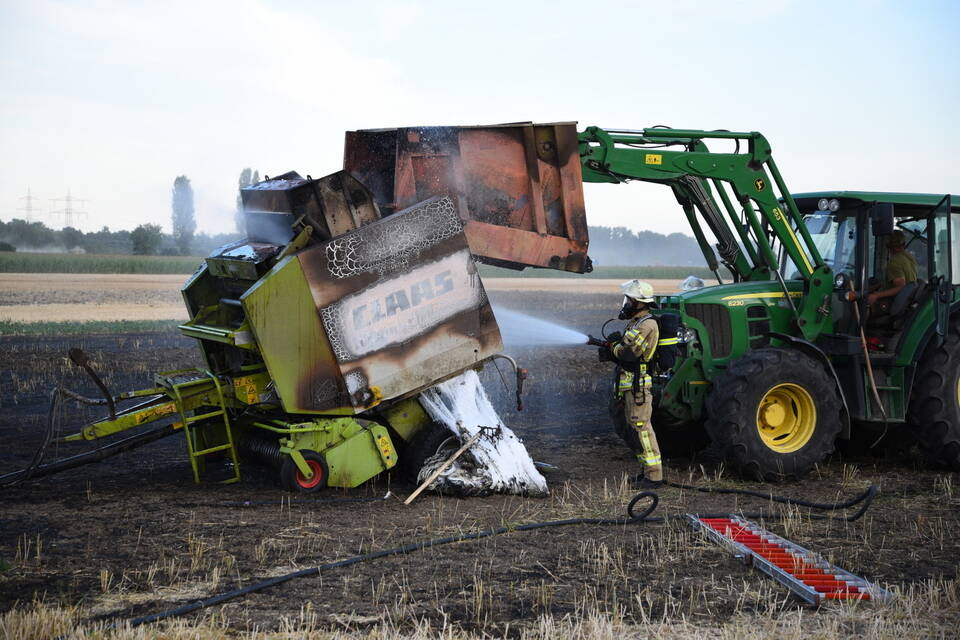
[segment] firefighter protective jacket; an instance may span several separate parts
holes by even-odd
[[[615,357],[620,361],[637,359],[635,367],[625,366],[618,380],[618,395],[637,387],[648,388],[652,386],[652,379],[647,370],[648,363],[652,361],[659,339],[659,326],[652,314],[647,313],[642,316],[635,318],[627,325],[622,341],[615,344],[612,350]]]

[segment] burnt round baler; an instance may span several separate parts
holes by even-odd
[[[199,482],[211,457],[229,459],[227,483],[241,480],[242,461],[252,459],[276,465],[287,488],[310,492],[326,486],[354,487],[399,463],[398,444],[410,442],[435,423],[418,399],[421,392],[498,356],[503,346],[499,330],[476,267],[476,259],[517,268],[540,266],[582,271],[589,267],[573,124],[359,131],[347,134],[346,166],[367,156],[369,164],[316,179],[289,172],[241,190],[247,237],[213,252],[181,288],[190,319],[178,329],[199,342],[205,366],[156,374],[153,387],[112,396],[80,353],[75,353],[106,395],[98,401],[62,389],[56,397],[108,405],[109,416],[85,426],[64,441],[97,440],[135,429],[122,450],[182,431],[195,480]],[[516,163],[493,167],[484,161],[492,144]],[[60,470],[56,463],[26,469],[20,479]],[[516,368],[518,397],[524,372]],[[169,424],[146,431],[146,423]],[[372,192],[355,175],[376,186]]]

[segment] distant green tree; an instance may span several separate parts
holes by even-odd
[[[243,212],[242,198],[238,190],[236,201],[235,224],[237,232],[242,236],[246,236],[246,227]],[[260,181],[258,170],[252,170],[249,168],[245,168],[241,171],[238,182],[239,189],[258,183]]]
[[[16,252],[16,247],[9,243],[0,241],[0,252]]]
[[[133,248],[133,253],[137,255],[152,255],[156,254],[162,240],[163,235],[160,225],[147,224],[139,226],[130,233],[130,238]]]
[[[84,239],[84,233],[72,227],[64,227],[59,233],[61,241],[66,249],[70,250],[82,244]]]
[[[172,234],[178,249],[182,255],[189,255],[190,247],[196,227],[193,192],[189,179],[183,175],[175,178],[172,195]]]
[[[83,240],[82,246],[86,253],[91,254],[127,254],[131,253],[132,243],[130,237],[131,232],[127,230],[112,231],[105,225],[99,231],[86,233]]]
[[[3,232],[5,240],[16,246],[37,248],[57,246],[58,242],[55,231],[47,227],[41,222],[30,222],[20,219],[14,219],[5,225]]]

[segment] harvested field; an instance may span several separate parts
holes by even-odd
[[[0,273],[0,320],[20,322],[63,321],[78,322],[104,320],[154,320],[158,319],[187,320],[186,313],[179,289],[187,278],[180,274],[88,274]]]
[[[186,276],[175,274],[58,274],[36,273],[0,273],[0,321],[23,322],[62,321],[78,322],[116,320],[188,320],[179,290]],[[488,278],[483,281],[490,291],[570,291],[584,293],[618,293],[621,279],[532,278]],[[677,291],[680,280],[649,280],[659,294]]]
[[[960,477],[927,467],[911,451],[894,458],[836,456],[805,481],[774,487],[781,494],[828,502],[876,483],[883,492],[863,519],[853,522],[813,520],[801,509],[771,506],[763,500],[665,489],[657,514],[773,509],[784,517],[769,519],[768,528],[897,593],[892,604],[832,603],[816,608],[798,604],[779,585],[747,568],[676,521],[663,524],[569,527],[518,532],[362,563],[280,585],[179,619],[132,630],[120,626],[105,637],[268,637],[410,638],[829,637],[858,636],[888,638],[954,637],[960,618]],[[557,467],[546,472],[553,494],[544,500],[499,496],[464,499],[426,495],[407,507],[395,498],[359,504],[341,500],[409,493],[414,488],[387,475],[353,491],[331,491],[321,497],[333,502],[309,502],[279,491],[273,471],[246,464],[241,485],[193,484],[179,435],[103,462],[2,490],[0,532],[0,636],[47,638],[164,610],[277,575],[358,554],[462,532],[577,516],[620,517],[632,494],[625,480],[638,470],[633,456],[613,433],[605,413],[611,373],[590,348],[509,349],[531,372],[525,412],[517,413],[494,368],[488,367],[483,377],[502,415],[524,440],[534,458]],[[59,381],[92,395],[95,389],[64,358],[69,346],[85,348],[113,390],[146,387],[155,371],[200,365],[193,342],[169,331],[114,336],[0,337],[0,475],[24,466],[42,439],[48,389]],[[616,286],[603,293],[572,291],[566,279],[560,291],[490,289],[494,304],[520,310],[591,333],[620,306]],[[771,488],[731,478],[721,469],[676,449],[668,458],[668,476],[709,487]],[[59,445],[50,456],[66,456],[91,445]],[[93,419],[95,411],[78,411],[70,421]]]

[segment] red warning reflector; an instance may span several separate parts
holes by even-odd
[[[874,600],[887,601],[893,597],[889,591],[829,563],[819,555],[762,528],[758,525],[734,515],[724,518],[700,518],[692,514],[687,514],[687,518],[695,528],[701,531],[710,539],[733,553],[744,561],[788,587],[795,594],[810,604],[819,604],[825,600]]]

